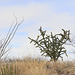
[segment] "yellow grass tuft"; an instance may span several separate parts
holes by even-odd
[[[55,63],[51,61],[41,60],[35,59],[28,58],[24,59],[22,62],[22,60],[18,60],[17,62],[17,60],[13,62],[8,62],[9,66],[8,64],[9,68],[11,63],[13,66],[13,72],[14,72],[16,72],[14,71],[15,69],[15,64],[16,66],[16,70],[17,72],[14,74],[15,73],[12,74],[15,75],[75,75],[75,62],[64,62],[60,61],[56,62]],[[1,74],[1,69],[4,64],[7,65],[6,63],[0,63],[0,72]],[[10,73],[10,70],[9,71]]]

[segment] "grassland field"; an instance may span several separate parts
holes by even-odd
[[[71,61],[65,61],[67,62],[62,61],[58,61],[56,62],[44,60],[41,59],[41,60],[29,58],[26,58],[23,60],[18,59],[20,60],[14,60],[5,62],[1,61],[0,64],[0,75],[75,75],[75,61],[69,62]]]

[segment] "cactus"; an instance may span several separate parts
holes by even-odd
[[[12,24],[7,34],[5,39],[3,40],[5,41],[0,41],[1,42],[0,45],[0,61],[1,61],[3,57],[10,49],[7,49],[7,48],[9,44],[13,38],[18,28],[24,20],[24,19],[19,23],[17,22],[17,18],[15,16],[16,22],[14,26]]]
[[[68,56],[66,52],[66,50],[64,46],[63,45],[68,41],[70,41],[70,31],[65,31],[63,28],[62,31],[64,32],[59,34],[53,35],[52,31],[50,36],[48,35],[46,35],[46,30],[44,31],[42,31],[42,27],[41,26],[39,30],[41,34],[37,36],[37,39],[35,40],[29,37],[27,37],[31,40],[30,43],[34,42],[34,44],[37,48],[38,46],[41,51],[42,55],[44,55],[50,57],[50,59],[54,61],[54,62],[58,60],[59,57],[63,60],[62,54],[66,54],[64,55]]]

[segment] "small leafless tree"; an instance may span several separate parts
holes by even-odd
[[[1,39],[0,44],[0,61],[2,58],[10,49],[7,49],[7,48],[9,44],[13,38],[18,28],[24,20],[23,18],[18,24],[17,19],[17,17],[15,17],[15,19],[16,21],[14,26],[12,26],[13,24],[11,26],[4,40],[3,39],[3,43]]]
[[[75,49],[75,37],[74,35],[71,39],[71,44]],[[75,54],[75,50],[73,50],[73,54]]]
[[[70,38],[70,42],[66,43],[66,45],[69,45],[73,47],[74,48],[75,48],[75,36],[73,34]],[[72,49],[70,53],[74,54],[75,56],[75,49],[73,49]]]

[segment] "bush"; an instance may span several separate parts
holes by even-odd
[[[68,41],[70,41],[70,31],[66,31],[68,30],[64,31],[66,30],[62,29],[63,33],[58,34],[54,35],[53,35],[52,31],[50,36],[46,34],[46,30],[44,31],[43,32],[42,28],[41,26],[39,30],[41,34],[37,36],[37,39],[35,40],[29,37],[28,38],[32,41],[30,43],[34,42],[34,44],[37,48],[38,46],[41,51],[42,55],[43,55],[47,56],[51,58],[51,60],[56,61],[57,61],[59,57],[63,60],[62,54],[65,54],[67,56],[66,50],[65,49],[63,45]]]

